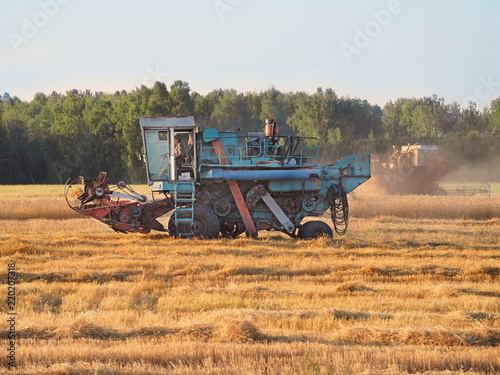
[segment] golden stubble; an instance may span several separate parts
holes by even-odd
[[[0,220],[0,254],[4,267],[0,275],[5,284],[8,261],[15,260],[17,270],[17,319],[19,374],[99,373],[248,374],[405,373],[494,373],[500,371],[500,266],[498,257],[500,225],[499,217],[488,217],[483,220],[434,213],[404,216],[402,206],[417,209],[424,197],[396,197],[385,205],[400,208],[373,216],[356,214],[356,204],[361,204],[365,211],[379,203],[356,196],[352,204],[353,216],[348,234],[342,237],[304,241],[266,233],[259,239],[182,240],[170,238],[167,234],[135,235],[117,234],[100,222],[83,218],[13,218]],[[41,207],[53,207],[51,194],[31,198]],[[444,210],[449,197],[434,197],[433,206]],[[495,200],[490,200],[493,212],[498,209]],[[7,324],[0,321],[1,332],[6,332]],[[3,362],[0,371],[7,372]]]

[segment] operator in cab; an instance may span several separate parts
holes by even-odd
[[[179,135],[176,135],[174,139],[175,148],[174,151],[174,155],[177,169],[178,168],[179,168],[184,164],[186,156],[186,152],[182,144],[182,143],[181,139]]]

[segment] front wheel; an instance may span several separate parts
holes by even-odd
[[[192,225],[187,222],[179,222],[177,226],[175,224],[175,213],[170,217],[168,227],[171,234],[176,236],[188,233],[198,238],[217,238],[219,234],[220,228],[219,220],[215,212],[201,204],[195,203],[194,206],[193,221]],[[189,213],[183,211],[178,213],[178,218],[185,218],[189,217]]]
[[[333,238],[333,232],[329,225],[322,221],[309,221],[304,224],[300,230],[298,236],[303,239],[315,239],[321,237]]]

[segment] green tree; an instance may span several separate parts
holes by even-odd
[[[249,131],[263,131],[264,127],[264,122],[260,118],[262,110],[261,98],[257,93],[247,92],[243,97],[243,106],[242,106],[245,128]]]
[[[489,127],[493,135],[494,134],[499,134],[500,132],[500,98],[497,98],[491,102],[490,111],[490,116]]]
[[[196,124],[202,128],[209,128],[210,120],[215,110],[215,108],[219,103],[221,98],[224,94],[222,89],[218,89],[211,92],[204,96],[199,94],[195,92],[192,94],[192,98],[194,105],[194,113]]]
[[[169,94],[165,83],[157,81],[152,88],[150,98],[149,96],[148,110],[147,112],[148,116],[168,116],[170,113],[169,107],[170,105],[169,98]]]
[[[371,105],[365,100],[345,98],[341,98],[337,103],[336,110],[341,131],[345,135],[349,134],[352,138],[361,139],[368,137],[370,133],[375,134],[381,133],[381,118],[382,112],[380,107]]]
[[[400,98],[387,104],[383,109],[362,99],[338,98],[332,89],[319,89],[312,95],[302,92],[283,93],[273,88],[260,93],[218,89],[203,95],[191,91],[188,82],[178,80],[173,82],[168,92],[166,84],[158,81],[151,87],[142,86],[129,92],[124,90],[109,94],[98,92],[71,90],[63,94],[52,92],[49,96],[38,92],[31,101],[25,102],[6,93],[0,97],[0,183],[62,183],[69,177],[81,175],[91,178],[102,170],[109,171],[111,181],[126,179],[131,182],[143,182],[145,178],[144,164],[138,158],[143,153],[141,131],[139,125],[139,116],[181,116],[194,115],[198,126],[203,128],[212,126],[222,131],[262,131],[265,118],[273,118],[280,125],[280,135],[298,135],[302,137],[317,137],[320,141],[320,156],[329,161],[355,152],[386,153],[392,144],[421,143],[438,143],[452,165],[490,159],[500,154],[500,98],[492,101],[490,109],[480,112],[473,103],[463,109],[456,103],[445,105],[444,100],[435,95],[419,98]]]
[[[445,112],[446,116],[445,121],[443,128],[443,133],[445,134],[449,132],[454,132],[458,130],[460,125],[461,117],[461,110],[460,106],[457,102],[453,102],[453,103],[446,105]]]
[[[243,94],[239,94],[233,89],[231,90],[224,90],[220,98],[219,102],[215,104],[214,110],[210,119],[209,126],[210,126],[222,131],[227,130],[236,131],[238,127],[245,131],[254,130],[249,127],[246,121],[250,116],[248,110],[247,103],[245,103]]]
[[[17,97],[12,98],[4,96],[2,103],[2,116],[3,132],[6,140],[8,152],[4,152],[2,158],[4,163],[3,173],[4,183],[13,184],[30,184],[35,182],[33,175],[37,166],[32,151],[33,149],[30,144],[28,137],[28,124],[26,114],[28,107],[28,103],[20,101]]]
[[[403,129],[400,125],[400,119],[402,115],[401,107],[404,99],[399,99],[395,102],[389,101],[385,106],[383,110],[382,119],[382,127],[386,134],[389,139],[394,139],[402,137],[406,135],[406,129]]]
[[[446,120],[446,108],[444,105],[444,99],[439,98],[435,95],[431,96],[433,97],[425,98],[416,101],[416,105],[413,110],[412,121],[409,131],[410,135],[416,140],[422,142],[429,141],[437,143],[438,137],[442,133],[445,128]]]
[[[486,118],[482,116],[480,112],[478,111],[475,103],[471,102],[467,108],[462,111],[461,121],[461,125],[458,131],[465,135],[474,132],[482,133],[487,129],[487,125]]]
[[[319,87],[315,94],[311,96],[304,93],[296,98],[295,103],[295,109],[294,114],[287,120],[297,132],[301,136],[317,137],[323,144],[334,144],[342,140],[342,136],[336,115],[337,97],[333,90],[329,88],[324,91]]]
[[[9,173],[10,159],[10,153],[9,142],[7,136],[7,131],[3,119],[3,111],[4,113],[3,104],[3,97],[0,97],[0,183],[7,183]]]
[[[119,142],[116,141],[116,119],[113,115],[115,97],[107,94],[99,93],[87,97],[85,109],[83,115],[87,131],[82,136],[86,136],[82,141],[86,143],[92,154],[88,164],[93,176],[97,176],[100,171],[107,171],[112,180],[123,178],[123,165],[121,159],[121,150]]]
[[[190,88],[188,83],[180,80],[176,80],[170,87],[171,90],[169,96],[169,109],[170,107],[169,115],[174,116],[188,116],[193,115],[194,111],[194,104],[192,98],[190,94]]]
[[[145,169],[144,165],[140,160],[140,156],[143,152],[142,139],[139,121],[139,116],[148,116],[147,107],[149,101],[150,91],[147,87],[143,86],[139,89],[137,89],[125,95],[121,95],[114,104],[113,109],[113,119],[116,126],[116,131],[115,135],[120,151],[121,161],[125,171],[128,171],[127,176],[120,177],[127,179],[131,182],[143,182],[145,179]]]
[[[292,103],[294,94],[288,94],[286,95],[277,90],[273,87],[262,94],[261,105],[261,113],[260,118],[262,125],[266,119],[273,119],[279,126],[279,131],[280,135],[294,135],[295,133],[288,120],[292,115],[293,106]]]

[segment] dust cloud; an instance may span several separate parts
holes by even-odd
[[[361,196],[382,196],[388,194],[387,189],[383,183],[380,180],[378,176],[373,175],[370,179],[361,185],[357,188],[356,188],[355,192]]]
[[[448,170],[441,180],[444,182],[474,182],[472,181],[481,182],[500,182],[500,157],[486,162],[478,163],[472,163],[457,165],[456,164],[450,165]]]
[[[444,176],[436,182],[447,191],[451,184],[466,184],[466,186],[483,183],[484,182],[490,183],[495,182],[500,182],[500,157],[487,162],[462,164],[451,164],[448,170]],[[355,190],[357,196],[379,196],[390,195],[383,180],[383,176],[372,175],[370,179]]]

